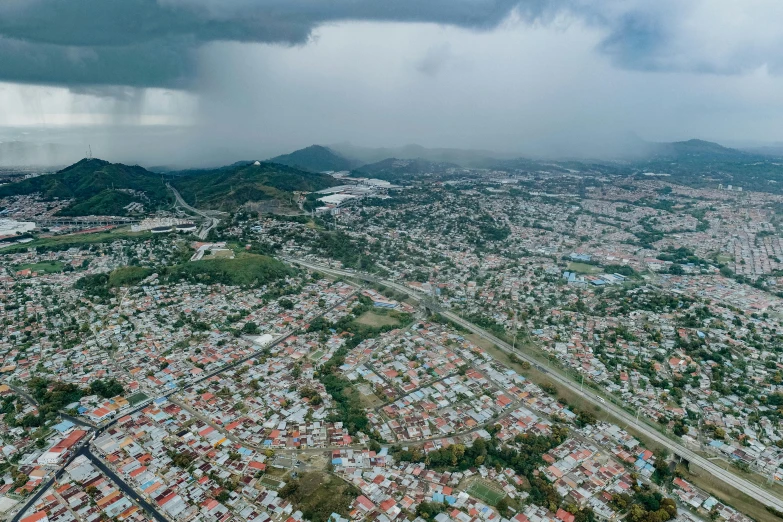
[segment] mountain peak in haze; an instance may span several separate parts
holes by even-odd
[[[726,147],[717,143],[698,139],[689,139],[691,140],[667,143],[660,143],[655,151],[655,156],[676,157],[691,157],[733,159],[743,159],[750,155],[746,152],[731,148]]]
[[[319,145],[312,145],[288,154],[277,156],[266,161],[315,172],[334,171],[339,171],[350,170],[357,166],[354,162],[341,155],[329,148]]]

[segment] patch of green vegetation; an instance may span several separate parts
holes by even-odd
[[[499,492],[497,489],[491,488],[482,482],[477,480],[470,485],[466,491],[469,494],[480,500],[481,500],[492,506],[496,506],[498,502],[506,496],[504,492]]]
[[[677,513],[677,508],[676,503],[672,499],[664,497],[660,492],[651,490],[649,485],[635,486],[632,496],[626,493],[614,495],[610,503],[613,507],[622,513],[627,513],[626,519],[632,522],[647,522],[651,520],[656,520],[664,522],[676,517]]]
[[[100,379],[93,381],[90,385],[90,392],[95,395],[98,395],[104,398],[110,398],[115,397],[124,393],[124,388],[120,382],[113,378],[105,381]]]
[[[27,427],[37,427],[42,426],[57,419],[60,410],[70,403],[80,400],[85,394],[84,390],[73,384],[50,380],[39,377],[32,377],[27,384],[31,394],[38,404],[38,415],[28,414],[20,420],[15,420],[12,415],[6,415],[4,421],[11,426],[20,425]]]
[[[576,262],[568,262],[568,270],[573,272],[585,274],[593,274],[601,272],[601,269],[597,266],[584,263]]]
[[[266,476],[261,478],[260,482],[267,487],[277,490],[281,488],[285,483],[282,481]]]
[[[371,256],[363,255],[362,253],[373,248],[365,238],[356,238],[352,237],[340,230],[334,231],[321,231],[312,245],[313,252],[332,259],[339,260],[346,267],[352,267],[361,270],[372,270],[375,265]]]
[[[186,263],[161,270],[161,277],[171,281],[183,280],[195,283],[214,284],[221,284],[250,287],[263,285],[294,274],[293,269],[271,257],[253,254],[243,254],[234,259],[212,259]]]
[[[603,266],[603,271],[608,274],[618,274],[622,275],[626,277],[637,278],[641,277],[637,271],[632,267],[627,265],[613,264]]]
[[[111,298],[108,285],[109,275],[105,273],[100,273],[98,274],[90,274],[82,277],[74,283],[74,288],[81,290],[87,295],[101,302],[105,301]]]
[[[187,262],[177,265],[155,269],[132,266],[118,268],[109,273],[89,274],[77,280],[74,287],[83,291],[92,298],[104,303],[112,297],[111,289],[124,286],[134,286],[156,271],[161,279],[168,282],[187,281],[195,283],[212,284],[221,284],[248,287],[258,287],[294,274],[294,269],[271,257],[244,253],[234,259],[214,259],[195,262]],[[248,334],[257,333],[253,331],[244,331]]]
[[[46,261],[38,263],[24,264],[16,266],[14,270],[19,271],[28,269],[33,272],[42,273],[57,273],[63,271],[65,264],[59,261]]]
[[[94,244],[109,243],[118,240],[147,240],[152,236],[148,231],[135,233],[126,228],[120,228],[111,231],[88,234],[75,234],[49,237],[37,239],[31,242],[4,248],[2,253],[16,253],[27,252],[29,248],[34,248],[38,253],[62,251],[72,248],[80,248]]]
[[[134,286],[155,272],[149,268],[134,266],[127,266],[114,269],[109,275],[107,283],[110,288],[113,288],[127,286]]]
[[[132,395],[127,398],[128,401],[131,406],[135,406],[149,399],[149,398],[144,392],[139,392]]]
[[[94,215],[98,216],[107,215],[125,215],[127,212],[124,207],[134,202],[141,202],[138,197],[135,197],[128,193],[110,189],[106,189],[101,192],[85,200],[76,202],[58,213],[63,216],[77,216]]]
[[[391,452],[398,460],[408,462],[423,462],[427,458],[429,466],[434,469],[463,470],[473,467],[498,465],[511,468],[518,474],[524,476],[530,484],[528,501],[538,505],[545,506],[554,511],[564,502],[552,484],[537,474],[538,467],[544,463],[542,456],[553,448],[563,443],[569,434],[567,429],[557,425],[553,426],[551,436],[522,434],[515,436],[512,446],[504,445],[495,436],[500,429],[499,425],[486,427],[492,436],[491,440],[477,439],[469,446],[458,444],[425,453],[419,448],[402,449],[399,445],[392,447]]]
[[[396,326],[400,324],[398,319],[380,311],[370,310],[358,317],[356,321],[361,324],[373,327],[388,326]]]
[[[298,509],[302,511],[305,518],[314,522],[327,522],[332,513],[337,513],[345,517],[348,515],[348,509],[360,492],[356,487],[341,480],[337,477],[320,472],[311,472],[303,474],[299,479],[290,480],[278,493],[281,498],[292,501]]]

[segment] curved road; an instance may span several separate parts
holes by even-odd
[[[716,478],[767,506],[783,511],[783,500],[768,490],[715,464],[676,441],[665,436],[645,424],[638,423],[634,416],[610,402],[600,398],[591,391],[587,393],[580,389],[579,384],[557,370],[551,368],[546,371],[552,380],[578,394],[591,403],[610,412],[617,418],[643,432],[646,436],[675,454],[695,464]],[[353,277],[375,282],[405,293],[418,301],[425,301],[424,296],[409,288],[396,282],[383,280],[369,274],[332,268],[308,261],[291,258],[286,258],[287,261],[321,272],[346,277]],[[508,354],[513,354],[538,367],[539,362],[531,356],[519,350],[514,350],[512,346],[448,310],[440,310],[441,315],[496,345],[499,349]]]
[[[179,193],[174,187],[167,183],[167,187],[171,190],[174,195],[178,205],[189,211],[205,218],[208,222],[208,226],[202,229],[198,235],[202,240],[206,238],[209,232],[212,228],[216,227],[219,222],[217,218],[210,216],[204,212],[193,207],[186,203]]]

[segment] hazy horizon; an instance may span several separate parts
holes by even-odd
[[[783,31],[775,22],[783,12],[783,5],[768,0],[736,4],[728,1],[598,2],[586,0],[464,0],[421,2],[405,0],[391,6],[379,0],[326,2],[133,0],[93,5],[89,0],[12,2],[0,4],[0,140],[48,144],[38,161],[54,154],[80,158],[90,144],[96,157],[148,165],[215,165],[250,158],[266,158],[314,144],[350,143],[365,147],[397,147],[413,143],[430,148],[480,149],[535,157],[607,157],[624,153],[631,135],[653,143],[697,138],[727,145],[773,145],[783,142]]]

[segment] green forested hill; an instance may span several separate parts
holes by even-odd
[[[0,197],[39,193],[45,200],[62,199],[73,199],[72,204],[60,212],[61,215],[73,216],[84,215],[126,215],[127,211],[123,207],[133,202],[142,203],[147,209],[159,207],[168,203],[170,195],[159,175],[150,172],[141,167],[110,163],[99,159],[84,159],[56,173],[38,176],[0,187]]]
[[[248,202],[276,199],[293,204],[293,191],[311,192],[338,185],[339,181],[327,175],[312,173],[275,163],[260,163],[259,165],[249,164],[199,172],[171,178],[171,183],[188,203],[198,207],[222,210],[232,210]]]

